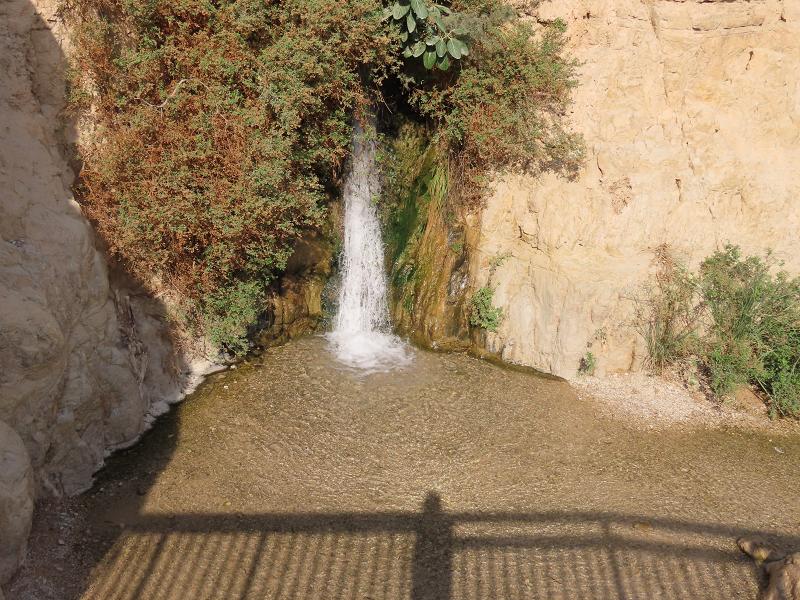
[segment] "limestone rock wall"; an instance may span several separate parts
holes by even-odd
[[[33,475],[27,451],[20,438],[8,425],[0,422],[0,539],[4,543],[0,553],[0,582],[5,581],[14,571],[24,555],[26,542],[30,528],[33,509]]]
[[[65,147],[73,135],[60,116],[64,102],[64,31],[56,14],[57,0],[3,0],[0,4],[0,466],[18,469],[0,474],[0,584],[22,555],[33,495],[78,493],[88,487],[109,450],[132,443],[144,431],[153,415],[166,409],[166,403],[180,398],[190,375],[191,368],[175,356],[158,302],[139,294],[134,286],[111,286],[104,257],[96,248],[92,231],[69,191],[75,174],[67,163]],[[23,464],[30,464],[32,485],[27,484]],[[6,527],[13,507],[16,528]]]
[[[588,161],[578,179],[571,182],[552,176],[503,178],[481,216],[480,237],[471,268],[476,288],[489,280],[492,257],[505,256],[488,283],[496,287],[495,304],[503,307],[507,316],[498,333],[487,336],[487,347],[507,359],[563,375],[574,375],[581,357],[591,348],[601,372],[636,369],[644,355],[640,341],[630,327],[634,290],[654,272],[654,249],[667,243],[675,255],[693,266],[728,240],[754,253],[771,247],[792,272],[800,269],[800,0],[556,0],[539,3],[515,2],[528,17],[542,22],[561,17],[568,23],[573,55],[583,63],[571,117],[576,129],[585,135]]]

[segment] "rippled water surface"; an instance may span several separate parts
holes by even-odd
[[[326,340],[314,337],[271,350],[255,363],[214,377],[152,431],[139,446],[112,459],[98,488],[82,500],[81,519],[97,543],[64,558],[85,565],[79,596],[98,599],[171,598],[414,598],[755,598],[758,581],[753,566],[735,549],[736,536],[759,531],[787,544],[800,545],[800,445],[796,437],[782,438],[737,430],[670,430],[646,433],[600,417],[591,401],[582,400],[562,381],[496,367],[464,355],[438,355],[420,351],[404,372],[358,375],[342,368],[326,349]]]

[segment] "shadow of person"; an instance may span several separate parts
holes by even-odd
[[[453,555],[453,524],[451,519],[444,513],[440,495],[436,492],[429,492],[424,501],[421,514],[418,521],[412,564],[412,600],[446,600],[450,598]]]

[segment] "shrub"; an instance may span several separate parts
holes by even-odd
[[[210,342],[217,347],[223,347],[235,355],[245,354],[249,348],[248,339],[248,327],[255,323],[260,315],[260,309],[263,305],[264,286],[258,280],[248,282],[240,282],[234,287],[226,287],[206,296],[204,304],[204,311],[203,318]]]
[[[654,283],[644,286],[637,300],[635,327],[644,340],[647,348],[649,366],[659,373],[668,365],[691,354],[696,348],[697,330],[702,312],[699,299],[697,281],[684,267],[673,260],[667,248],[662,246],[655,252],[659,267]]]
[[[267,285],[283,271],[295,241],[326,219],[326,205],[337,190],[350,145],[353,115],[390,102],[433,130],[440,180],[467,199],[481,194],[480,184],[491,169],[536,167],[568,170],[580,156],[578,140],[563,127],[563,114],[574,79],[575,62],[564,58],[563,24],[556,23],[539,32],[516,20],[499,0],[458,0],[441,6],[425,0],[272,0],[66,0],[66,13],[76,32],[70,98],[74,111],[91,109],[96,135],[80,149],[84,163],[76,194],[112,253],[154,293],[175,297],[185,321],[218,345],[240,352],[247,347],[243,336],[265,306]],[[402,99],[384,92],[402,90]],[[437,68],[429,71],[433,51]],[[384,19],[387,4],[393,13]]]
[[[564,117],[572,89],[576,84],[576,62],[565,56],[565,25],[560,20],[539,29],[516,18],[502,2],[482,0],[453,2],[454,25],[465,32],[470,54],[461,58],[457,71],[418,82],[410,90],[409,101],[422,115],[438,124],[440,138],[457,160],[452,160],[460,181],[457,191],[464,201],[473,201],[482,195],[488,172],[501,170],[534,171],[550,170],[570,175],[575,173],[583,158],[583,146],[581,138],[567,130]]]
[[[705,368],[712,391],[719,396],[730,394],[738,385],[754,384],[767,396],[772,416],[800,416],[800,278],[791,278],[781,270],[771,255],[743,257],[739,247],[728,245],[702,261],[698,275],[692,276],[682,266],[662,257],[666,264],[640,304],[638,327],[646,342],[651,366],[659,369],[691,354],[696,354]]]
[[[800,305],[800,279],[791,279],[785,272],[778,270],[775,260],[769,255],[763,258],[755,256],[743,257],[738,247],[729,245],[703,261],[700,271],[702,293],[710,318],[706,355],[713,390],[720,395],[730,393],[736,385],[751,382],[759,386],[770,398],[770,409],[773,414],[800,416]]]
[[[797,372],[796,363],[793,368],[780,370],[771,382],[771,414],[774,415],[800,417],[800,376]]]
[[[200,0],[73,0],[68,8],[77,28],[75,73],[81,74],[71,88],[89,90],[98,128],[93,145],[82,149],[85,162],[77,195],[113,254],[154,292],[170,290],[185,304],[188,320],[204,327],[215,343],[240,348],[243,323],[262,310],[266,285],[284,268],[295,239],[324,220],[329,191],[334,189],[349,148],[352,115],[372,103],[384,78],[398,62],[396,36],[381,19],[379,0],[285,0],[281,2],[233,0],[211,3]],[[87,93],[72,93],[76,109],[86,108]]]
[[[472,307],[470,318],[470,324],[475,327],[479,327],[492,332],[496,332],[503,318],[503,313],[502,308],[493,306],[494,291],[491,287],[485,286],[478,289],[473,296],[471,301]]]
[[[596,357],[591,351],[587,351],[587,353],[581,358],[579,366],[579,372],[583,374],[591,376],[595,373],[597,364]]]

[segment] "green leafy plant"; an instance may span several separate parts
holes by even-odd
[[[75,33],[70,100],[74,112],[91,109],[97,135],[80,147],[84,165],[75,193],[113,255],[153,293],[173,298],[192,335],[204,335],[221,347],[243,352],[246,335],[267,305],[268,287],[283,271],[297,239],[326,224],[328,202],[337,195],[350,144],[353,118],[385,104],[395,114],[402,112],[424,128],[431,151],[418,153],[429,163],[411,177],[436,205],[432,212],[405,198],[397,215],[397,240],[389,240],[399,272],[414,286],[438,273],[431,260],[419,260],[410,247],[432,246],[435,235],[414,246],[431,214],[451,220],[455,202],[468,203],[481,195],[489,173],[504,169],[551,168],[567,172],[580,153],[578,141],[563,125],[576,65],[564,52],[563,24],[557,23],[536,30],[521,22],[501,0],[455,0],[440,5],[426,0],[347,0],[227,0],[209,3],[205,0],[65,0],[64,12]],[[415,292],[414,303],[424,305],[425,294]]]
[[[452,164],[451,191],[466,205],[474,204],[481,198],[488,182],[488,174],[499,170],[533,172],[548,170],[573,177],[585,157],[582,137],[568,130],[564,117],[576,79],[577,63],[565,54],[565,25],[560,20],[537,29],[516,17],[503,3],[489,0],[472,0],[453,4],[459,9],[451,17],[459,32],[463,30],[470,44],[468,54],[460,59],[458,72],[448,76],[417,81],[412,75],[406,79],[409,103],[424,117],[436,124],[438,140],[446,146]]]
[[[76,111],[91,105],[98,135],[80,149],[85,162],[76,194],[112,253],[155,294],[166,293],[181,305],[192,334],[208,336],[216,345],[242,352],[246,328],[265,308],[267,286],[283,271],[296,239],[326,222],[326,205],[334,192],[349,151],[353,115],[365,110],[379,98],[382,82],[400,63],[395,35],[380,18],[381,0],[284,0],[276,3],[257,0],[161,0],[150,2],[123,0],[67,0],[66,13],[76,32],[71,100]]]
[[[238,356],[245,354],[249,350],[248,337],[248,329],[258,318],[263,307],[263,301],[264,287],[257,281],[241,282],[234,287],[225,287],[205,297],[203,305],[204,309],[203,317],[210,342],[217,347],[223,348],[232,354]]]
[[[579,372],[588,376],[594,375],[596,369],[597,363],[596,357],[591,351],[587,351],[587,353],[581,358],[579,366]]]
[[[492,332],[496,332],[503,318],[503,312],[502,308],[493,306],[494,291],[490,286],[485,286],[478,289],[473,296],[471,302],[470,324],[475,327],[478,327]]]
[[[424,67],[429,70],[435,67],[443,71],[448,70],[452,60],[457,60],[469,55],[469,48],[464,38],[467,30],[450,27],[448,24],[454,12],[446,6],[421,0],[399,0],[384,9],[384,19],[391,20],[399,29],[399,35],[403,45],[402,55],[407,59],[421,59]]]
[[[738,246],[727,245],[702,261],[698,275],[690,275],[685,268],[662,256],[665,266],[660,271],[655,285],[650,287],[638,312],[638,329],[646,341],[651,365],[657,370],[691,355],[696,356],[706,374],[710,388],[717,396],[726,396],[742,385],[754,385],[766,396],[772,416],[800,416],[800,278],[792,278],[782,271],[772,256],[743,256]]]
[[[710,326],[707,337],[706,362],[714,391],[722,395],[730,393],[736,386],[750,382],[758,386],[770,399],[770,408],[773,415],[800,416],[800,279],[792,278],[779,269],[773,257],[743,256],[739,247],[729,245],[703,261],[700,271],[700,279],[703,297],[710,317]]]

